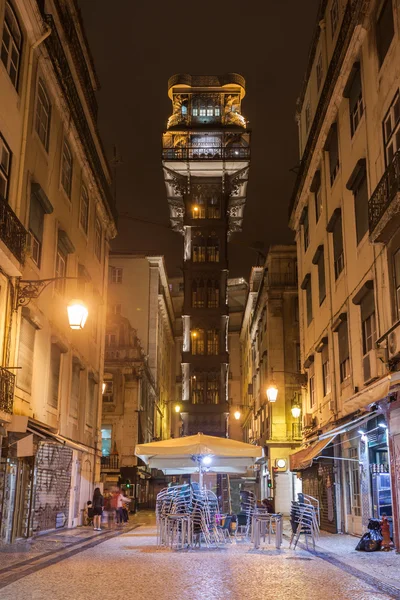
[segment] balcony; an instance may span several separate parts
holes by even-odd
[[[19,262],[23,264],[24,260],[26,245],[27,233],[21,222],[3,197],[0,194],[0,239]]]
[[[113,454],[115,455],[101,456],[101,469],[102,471],[113,470],[119,470],[119,455],[117,454]]]
[[[392,161],[386,170],[371,197],[368,204],[370,241],[377,243],[387,243],[398,229],[400,224],[400,149],[394,156]]]
[[[272,287],[297,287],[297,277],[295,273],[272,273],[268,272],[266,282],[267,286]]]
[[[227,127],[231,126],[245,128],[247,124],[246,120],[239,112],[228,112],[223,115],[190,115],[186,113],[176,112],[170,116],[168,120],[167,127],[169,129],[177,127],[183,128],[189,127],[198,128],[221,126]]]
[[[135,361],[140,360],[143,358],[138,347],[126,346],[107,346],[105,349],[105,360],[110,361],[114,360],[121,361],[119,360],[131,361]]]
[[[14,385],[15,385],[15,375],[6,369],[0,366],[0,413],[2,412],[11,415],[13,411]]]
[[[163,148],[162,159],[167,161],[210,160],[250,160],[250,147],[187,147],[185,148]]]

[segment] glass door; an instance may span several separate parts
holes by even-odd
[[[354,535],[362,535],[361,508],[360,470],[358,460],[358,450],[355,446],[348,450],[348,456],[349,460],[346,465],[346,483],[347,491],[346,495],[347,503],[347,532]]]

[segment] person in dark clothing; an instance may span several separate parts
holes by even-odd
[[[101,531],[101,518],[103,510],[104,504],[104,499],[101,493],[100,488],[95,488],[93,495],[93,523],[95,531]]]
[[[87,525],[92,525],[93,523],[94,511],[92,501],[88,500],[87,503],[86,513]]]

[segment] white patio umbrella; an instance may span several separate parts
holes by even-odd
[[[264,456],[264,451],[262,447],[229,439],[206,435],[200,433],[196,435],[177,438],[171,438],[166,440],[137,445],[134,453],[152,468],[160,469],[166,474],[189,474],[199,472],[200,486],[202,483],[202,475],[204,471],[210,471],[216,473],[231,473],[240,474],[246,473],[247,469]]]

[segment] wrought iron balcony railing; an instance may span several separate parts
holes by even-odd
[[[53,17],[49,14],[45,14],[44,19],[52,31],[50,36],[46,38],[45,43],[59,84],[67,103],[79,135],[88,155],[90,165],[104,198],[105,202],[114,216],[116,218],[116,211],[109,183],[92,134],[91,129],[85,114],[64,49],[56,28]]]
[[[3,197],[0,194],[0,240],[4,242],[7,247],[19,262],[23,264],[25,256],[25,252],[27,239],[27,233],[21,222]]]
[[[295,273],[273,273],[267,272],[267,285],[271,287],[276,287],[297,286],[297,277]]]
[[[169,117],[167,125],[168,129],[174,127],[199,127],[215,125],[216,126],[227,126],[225,127],[233,126],[242,128],[247,126],[247,121],[240,113],[231,111],[223,114],[204,115],[198,114],[195,115],[186,113],[178,112],[174,113]]]
[[[15,382],[15,375],[6,369],[0,366],[0,410],[12,415],[13,409],[14,388]]]
[[[102,456],[101,457],[101,469],[104,470],[111,469],[115,469],[115,470],[119,469],[119,455],[117,454],[112,454],[114,455]]]
[[[237,160],[250,159],[250,148],[238,147],[232,147],[228,148],[224,147],[188,147],[184,148],[163,148],[162,156],[163,160],[178,160],[182,161],[193,160]]]
[[[55,5],[62,25],[69,43],[70,50],[77,70],[88,105],[94,119],[95,121],[97,119],[98,107],[91,79],[77,31],[67,5],[59,0],[55,0]]]
[[[384,174],[379,182],[368,203],[369,223],[369,228],[370,234],[372,234],[396,196],[400,191],[400,149],[394,156],[392,161],[385,171]]]

